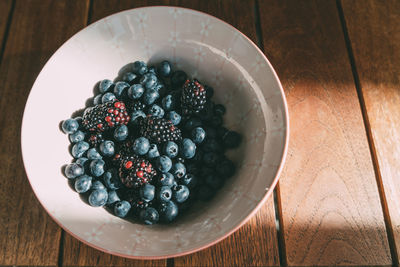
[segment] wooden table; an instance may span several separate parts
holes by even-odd
[[[386,266],[399,264],[400,238],[400,1],[290,1],[236,0],[224,1],[204,0],[190,1],[166,0],[162,1],[128,0],[120,1],[98,0],[66,0],[50,1],[0,0],[0,143],[0,265],[85,266],[312,266],[352,265],[361,266]],[[225,240],[210,248],[188,256],[165,260],[149,261],[130,260],[109,255],[86,246],[66,233],[54,223],[37,201],[26,178],[20,153],[20,128],[24,105],[33,82],[47,60],[63,42],[88,24],[118,11],[146,5],[176,5],[203,11],[223,19],[240,30],[260,46],[275,68],[282,82],[289,103],[291,137],[286,165],[275,194],[249,223]]]

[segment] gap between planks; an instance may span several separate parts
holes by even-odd
[[[351,67],[353,78],[361,108],[362,114],[363,119],[371,156],[375,173],[377,185],[381,202],[383,214],[384,214],[384,220],[387,232],[390,251],[393,263],[394,264],[398,263],[398,258],[397,251],[395,245],[394,234],[390,217],[390,214],[388,209],[386,196],[382,182],[381,172],[379,167],[374,140],[372,135],[370,122],[368,116],[359,77],[352,47],[350,38],[347,27],[342,5],[341,0],[336,0],[337,8],[340,21],[344,37],[349,60]]]

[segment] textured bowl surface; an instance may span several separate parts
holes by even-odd
[[[52,218],[67,231],[80,240],[94,247],[113,254],[132,258],[153,259],[187,254],[214,244],[230,234],[249,219],[271,194],[276,183],[285,158],[288,140],[288,117],[285,99],[280,83],[272,67],[259,49],[246,37],[228,24],[206,14],[186,9],[171,7],[151,7],[125,11],[108,17],[89,26],[72,37],[52,56],[39,75],[31,91],[25,110],[22,127],[22,151],[26,172],[35,194]],[[184,70],[190,75],[215,88],[215,101],[226,105],[225,125],[243,134],[244,140],[240,148],[227,154],[238,164],[239,169],[235,176],[229,180],[212,201],[198,206],[171,225],[144,226],[115,217],[102,208],[93,208],[83,202],[78,194],[72,190],[60,168],[73,160],[68,150],[69,138],[58,129],[60,122],[85,107],[85,101],[93,96],[93,88],[96,82],[105,78],[114,79],[121,67],[136,60],[141,60],[156,63],[163,59],[169,59],[176,68]]]

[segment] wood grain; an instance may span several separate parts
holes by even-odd
[[[281,228],[285,247],[284,259],[289,266],[376,265],[383,266],[392,264],[378,190],[361,111],[349,61],[335,1],[260,1],[261,26],[265,51],[280,76],[287,98],[289,106],[291,134],[287,162],[280,183]]]
[[[400,16],[400,1],[365,1],[361,3],[357,1],[344,1],[342,5],[346,24],[355,62],[355,67],[358,75],[361,94],[364,101],[369,130],[372,137],[372,144],[374,155],[377,160],[380,181],[383,186],[384,199],[389,216],[388,220],[392,229],[391,233],[394,238],[396,263],[399,264],[398,259],[400,252],[400,136]]]
[[[137,260],[133,260],[121,257],[111,255],[100,251],[88,246],[80,242],[76,239],[67,233],[64,233],[64,245],[63,266],[113,266],[117,267],[122,266],[148,267],[159,266],[166,266],[166,260],[143,261]]]
[[[40,1],[16,1],[8,38],[0,68],[1,89],[0,108],[0,140],[1,144],[0,157],[0,215],[0,265],[28,265],[57,266],[61,230],[51,219],[40,205],[35,197],[24,172],[20,148],[20,128],[24,106],[30,89],[36,77],[46,61],[57,48],[84,25],[87,11],[87,1]],[[0,5],[0,13],[5,12],[4,0]],[[37,135],[40,142],[40,133],[31,133]]]
[[[6,31],[8,21],[11,19],[12,7],[12,0],[5,0],[0,2],[0,44],[3,44],[6,39],[5,33]],[[1,49],[3,49],[3,47],[0,48]]]
[[[250,222],[229,238],[210,248],[194,254],[184,257],[176,258],[174,261],[176,266],[274,266],[279,265],[279,260],[277,238],[275,224],[275,216],[272,198]],[[113,1],[95,0],[93,6],[91,16],[91,21],[95,21],[113,13],[123,10],[136,7],[151,5],[168,5],[181,6],[195,9],[209,13],[218,17],[237,27],[254,40],[256,40],[256,33],[254,21],[254,1],[249,1],[245,2],[241,1],[149,1]],[[64,246],[64,265],[70,265],[89,266],[98,262],[103,266],[115,266],[149,264],[149,266],[166,264],[166,261],[157,261],[149,262],[124,260],[121,258],[107,255],[90,248],[80,243],[76,240],[66,235]]]

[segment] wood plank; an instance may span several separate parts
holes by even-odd
[[[6,33],[7,24],[11,18],[12,6],[12,0],[5,0],[0,2],[0,44],[3,44],[5,40],[5,31]],[[2,46],[1,49],[3,48]]]
[[[279,265],[279,260],[277,238],[275,224],[275,213],[272,198],[266,204],[252,220],[229,238],[210,248],[186,257],[175,258],[175,265],[194,266],[275,266]],[[149,5],[171,5],[187,7],[210,13],[228,22],[237,27],[254,40],[256,40],[256,33],[254,21],[254,2],[233,1],[129,1],[120,1],[116,2],[100,0],[95,0],[93,7],[93,11],[91,15],[91,21],[95,21],[113,13],[123,10],[131,8]],[[70,265],[89,266],[94,263],[93,258],[99,257],[100,265],[105,266],[143,264],[148,264],[148,262],[142,262],[124,261],[120,258],[104,254],[100,257],[97,251],[81,244],[76,240],[66,236],[64,246],[64,265]],[[163,261],[153,261],[154,265],[161,264]],[[77,261],[75,255],[81,255]]]
[[[280,183],[281,228],[285,247],[284,259],[289,266],[376,265],[383,266],[392,264],[379,195],[359,102],[353,79],[343,35],[335,1],[260,1],[261,25],[265,52],[279,75],[286,93],[289,106],[291,135],[287,161]]]
[[[123,266],[136,266],[145,267],[162,266],[166,266],[166,260],[143,261],[137,260],[133,260],[108,254],[101,251],[97,250],[82,243],[67,233],[64,233],[64,245],[63,266],[112,266],[116,267]]]
[[[88,5],[86,1],[54,1],[39,0],[35,1],[16,1],[12,22],[10,26],[9,34],[0,68],[0,78],[2,82],[0,104],[0,135],[1,148],[0,153],[0,215],[0,265],[26,265],[56,266],[58,260],[60,236],[61,230],[52,220],[40,205],[33,193],[25,174],[21,157],[20,144],[20,127],[25,103],[30,89],[36,77],[47,60],[64,41],[80,29],[85,23]],[[0,12],[3,12],[4,0],[0,5]]]
[[[399,161],[400,155],[400,79],[400,1],[365,1],[361,3],[357,1],[344,1],[342,7],[355,62],[362,97],[364,101],[370,136],[372,137],[372,145],[375,158],[378,164],[379,177],[383,187],[386,212],[391,229],[390,233],[394,239],[394,250],[396,263],[399,264],[400,244],[400,165]]]

